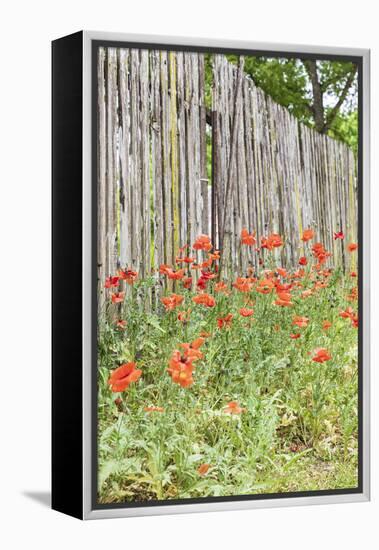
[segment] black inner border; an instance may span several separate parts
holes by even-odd
[[[104,510],[118,508],[130,508],[177,505],[261,500],[363,493],[363,361],[362,336],[364,328],[362,320],[363,316],[362,290],[363,270],[363,107],[363,84],[362,77],[363,57],[280,51],[276,50],[246,49],[151,43],[121,41],[91,40],[91,97],[92,101],[91,118],[91,137],[92,201],[91,207],[92,217],[92,291],[91,302],[92,306],[91,347],[92,366],[91,371],[91,500],[93,510]],[[353,488],[328,490],[301,491],[284,493],[276,493],[179,499],[143,501],[103,504],[97,503],[97,478],[98,464],[97,421],[98,396],[97,385],[97,333],[98,329],[97,308],[97,183],[98,167],[97,162],[98,154],[97,147],[98,125],[97,107],[98,103],[98,81],[97,72],[98,50],[101,46],[108,47],[174,51],[212,53],[273,57],[344,61],[355,63],[358,67],[358,170],[357,175],[358,197],[358,270],[359,274],[358,283],[359,296],[358,303],[359,326],[358,331],[358,486]]]

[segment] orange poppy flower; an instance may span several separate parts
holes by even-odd
[[[216,303],[215,299],[211,295],[204,293],[196,295],[192,299],[192,301],[198,304],[204,305],[207,307],[214,307]]]
[[[299,333],[292,333],[289,335],[291,339],[297,339],[301,337],[301,334]]]
[[[271,233],[267,238],[262,236],[261,241],[261,248],[265,248],[268,250],[272,250],[279,247],[283,245],[283,243],[282,239],[280,235],[276,233]]]
[[[249,278],[238,277],[232,286],[241,292],[249,292],[252,288],[252,283]]]
[[[326,348],[319,348],[314,350],[314,356],[312,359],[312,361],[320,363],[322,363],[331,359],[331,356]]]
[[[312,252],[314,256],[318,261],[318,265],[316,267],[320,268],[319,267],[332,255],[328,252],[327,252],[323,245],[320,243],[315,243],[312,247]]]
[[[214,253],[209,253],[209,259],[213,260],[211,261],[216,261],[220,259],[220,255],[219,251],[214,251]]]
[[[313,295],[313,291],[312,289],[308,289],[306,290],[301,293],[301,297],[304,298],[305,298],[309,297]]]
[[[174,309],[183,302],[184,298],[183,296],[174,293],[169,296],[161,298],[161,302],[162,302],[166,310],[166,311],[170,311]]]
[[[347,298],[350,301],[356,301],[358,298],[358,289],[359,288],[356,287],[352,288]]]
[[[346,310],[340,312],[339,315],[342,318],[348,318],[352,319],[354,315],[354,313],[353,309],[349,306],[349,307],[345,309]]]
[[[237,401],[230,401],[226,406],[224,409],[224,412],[230,414],[241,414],[241,413],[246,411],[246,408],[241,408]]]
[[[119,277],[117,276],[110,276],[106,278],[105,282],[104,287],[107,288],[117,287],[119,282]]]
[[[323,320],[322,326],[323,330],[327,330],[332,327],[332,323],[330,321],[326,320],[324,322]]]
[[[226,294],[230,293],[229,292],[228,288],[224,281],[219,281],[221,282],[216,283],[214,288],[215,292],[221,292]]]
[[[191,347],[193,349],[198,349],[203,345],[205,341],[205,337],[200,336],[193,341],[192,340]]]
[[[164,412],[164,408],[163,407],[155,406],[146,406],[145,408],[144,406],[144,411],[149,413],[152,412],[158,412],[162,413]]]
[[[303,256],[299,258],[299,263],[298,261],[299,265],[305,266],[306,264],[307,266],[307,258],[304,256]]]
[[[184,276],[185,271],[186,270],[182,269],[175,271],[169,268],[166,270],[166,274],[169,279],[174,280],[181,280]]]
[[[239,311],[240,315],[244,317],[249,317],[253,315],[254,314],[254,310],[253,309],[245,308],[240,308]]]
[[[288,274],[286,270],[287,269],[284,269],[280,267],[279,266],[276,270],[279,275],[283,278],[286,278]]]
[[[196,250],[200,250],[209,251],[213,248],[212,247],[211,241],[209,236],[203,234],[198,236],[194,244],[193,245],[193,249]]]
[[[228,327],[230,326],[233,318],[233,314],[229,313],[225,316],[217,319],[217,323],[219,328]]]
[[[241,243],[248,246],[252,246],[256,243],[255,232],[249,234],[248,230],[245,228],[243,228],[241,232]]]
[[[171,377],[173,382],[178,384],[184,388],[192,385],[194,381],[193,377],[193,373],[194,367],[192,363],[192,359],[184,357],[179,350],[174,350],[167,370]]]
[[[286,292],[281,292],[277,294],[277,298],[274,303],[276,305],[283,307],[288,307],[293,305],[293,302],[291,302],[291,294]]]
[[[292,276],[292,278],[303,278],[305,274],[305,270],[301,268],[300,269],[294,272]]]
[[[198,468],[197,471],[200,476],[202,476],[206,475],[210,467],[210,464],[209,464],[203,463],[205,464],[201,464]]]
[[[138,380],[142,374],[142,370],[136,368],[136,364],[133,362],[129,362],[122,365],[116,369],[112,372],[108,382],[113,392],[121,392],[127,389],[130,384]]]
[[[309,320],[309,318],[300,316],[295,316],[293,319],[292,325],[295,325],[299,327],[299,328],[303,328],[307,327]]]
[[[117,328],[124,329],[125,329],[127,325],[127,321],[125,320],[119,319],[116,323]]]
[[[263,279],[261,280],[260,280],[256,288],[256,291],[262,294],[268,294],[272,291],[275,286],[275,285],[272,280],[268,279]]]
[[[176,259],[176,263],[183,263],[190,264],[194,262],[196,260],[192,257],[189,257],[188,256],[181,258],[182,257],[177,257]]]
[[[189,289],[191,288],[192,284],[192,277],[187,277],[187,276],[182,278],[183,287]]]
[[[171,268],[169,265],[165,264],[161,264],[159,268],[159,273],[165,275],[167,275],[168,270],[172,269]]]
[[[125,280],[127,284],[131,285],[134,284],[134,283],[138,276],[138,274],[136,271],[130,270],[124,270],[120,269],[119,272],[120,279]]]
[[[328,287],[328,283],[321,281],[317,281],[314,283],[314,287],[315,289],[326,288]]]
[[[211,337],[213,335],[210,333],[205,331],[201,331],[200,333],[200,337],[205,338]]]
[[[187,311],[179,311],[177,317],[177,319],[181,322],[186,323],[189,321],[190,317],[190,309]]]
[[[314,237],[314,232],[312,229],[308,228],[303,231],[303,236],[302,234],[301,240],[304,242],[306,242],[310,240]]]
[[[359,324],[359,320],[357,315],[355,315],[351,318],[352,324],[352,325],[354,328],[358,328]]]
[[[111,293],[111,300],[114,304],[123,302],[123,301],[125,297],[125,293],[124,291],[122,292]]]
[[[354,243],[349,243],[347,247],[348,251],[351,252],[352,252],[358,249],[358,244]]]
[[[211,267],[212,265],[213,260],[209,258],[209,259],[201,263],[200,266],[201,269],[206,269]]]

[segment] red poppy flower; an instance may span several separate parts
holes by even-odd
[[[193,384],[193,373],[194,367],[191,359],[184,357],[179,350],[174,350],[167,370],[171,377],[173,382],[178,384],[182,387],[187,387]]]
[[[168,270],[172,269],[171,268],[169,265],[165,264],[161,264],[159,268],[159,273],[165,275],[167,275]]]
[[[350,301],[356,301],[358,298],[358,287],[353,287],[355,288],[352,288],[347,298]]]
[[[186,311],[182,311],[178,312],[177,319],[181,322],[186,323],[189,321],[190,317],[190,310]]]
[[[281,292],[277,294],[277,298],[274,303],[276,305],[283,307],[288,307],[293,305],[293,302],[291,302],[291,294],[286,292]]]
[[[302,234],[301,240],[304,242],[306,242],[310,240],[314,237],[314,231],[311,229],[307,229],[303,231],[303,236]]]
[[[120,279],[125,280],[127,284],[131,285],[134,284],[134,283],[138,276],[138,274],[136,271],[130,270],[124,270],[120,269],[119,272]]]
[[[297,339],[301,337],[301,334],[299,333],[291,333],[290,336],[291,339]]]
[[[228,327],[230,326],[233,318],[233,314],[229,313],[225,316],[217,319],[217,323],[219,328]]]
[[[346,310],[340,312],[339,315],[342,318],[353,318],[354,314],[354,313],[353,309],[349,306],[349,307],[345,309]]]
[[[351,278],[352,277],[353,278],[357,277],[357,272],[353,271],[350,273]]]
[[[332,255],[328,252],[326,250],[322,244],[323,243],[315,243],[312,247],[312,251],[314,256],[318,261],[318,267],[325,263],[326,259]]]
[[[300,316],[295,316],[293,319],[292,325],[295,325],[299,327],[299,328],[303,328],[307,327],[309,320],[309,318]]]
[[[314,356],[312,359],[312,361],[320,363],[322,363],[331,359],[331,356],[326,348],[319,348],[314,350]]]
[[[299,258],[299,263],[298,261],[299,265],[305,266],[306,264],[307,266],[307,258],[304,256],[303,256]]]
[[[233,287],[240,291],[241,292],[249,292],[252,288],[252,283],[250,279],[251,278],[246,278],[238,277],[234,283],[233,282]]]
[[[262,237],[261,240],[261,248],[264,248],[268,250],[272,250],[279,247],[283,245],[283,243],[282,239],[280,235],[276,233],[272,233],[267,237]]]
[[[216,274],[209,271],[205,271],[203,270],[201,271],[201,275],[197,283],[197,287],[200,289],[204,290],[205,289],[208,282],[210,280],[214,279],[216,276]]]
[[[122,365],[116,369],[112,372],[108,382],[113,392],[121,392],[127,389],[130,384],[138,380],[142,374],[142,370],[136,368],[136,364],[133,362],[129,362]]]
[[[110,276],[106,278],[105,282],[104,287],[107,288],[117,287],[119,282],[119,277],[117,276]]]
[[[245,228],[243,228],[241,232],[241,243],[246,245],[248,246],[252,246],[256,243],[255,232],[249,234],[248,230]]]
[[[349,243],[347,247],[348,251],[351,252],[352,252],[358,249],[358,244],[354,243]]]
[[[287,269],[284,269],[280,267],[279,266],[276,270],[279,275],[283,278],[286,278],[288,274],[286,270]]]
[[[209,251],[213,248],[212,247],[211,241],[209,236],[203,234],[199,236],[198,236],[194,244],[193,245],[193,249],[196,250],[200,250]]]
[[[324,322],[323,320],[322,326],[323,330],[327,330],[332,327],[332,323],[330,321],[326,320]]]
[[[182,269],[176,271],[169,268],[168,268],[165,273],[169,279],[174,280],[181,280],[184,276],[185,271],[186,270]]]
[[[264,279],[260,280],[256,288],[256,291],[262,294],[269,294],[275,287],[275,285],[272,280],[268,279]]]
[[[184,277],[183,277],[182,281],[184,289],[185,288],[190,289],[192,285],[192,277],[186,277],[188,276]]]
[[[194,262],[196,260],[192,257],[189,257],[188,256],[181,258],[182,257],[177,257],[176,259],[176,263],[183,263],[190,264]]]
[[[196,295],[192,299],[192,301],[198,304],[204,305],[208,307],[214,307],[216,303],[215,299],[214,299],[211,295],[204,293]]]
[[[125,329],[127,325],[127,321],[125,320],[119,319],[116,323],[117,328],[124,329]]]
[[[224,409],[224,412],[230,414],[241,414],[241,413],[246,411],[246,408],[241,408],[237,401],[230,401]]]
[[[355,315],[351,318],[352,324],[352,325],[354,328],[358,328],[359,324],[359,320],[357,315]]]
[[[254,314],[254,310],[253,309],[245,308],[240,308],[239,311],[240,315],[244,317],[249,317],[253,315]]]
[[[147,412],[158,412],[162,413],[164,412],[164,408],[163,407],[155,406],[146,406],[145,408],[144,406],[144,411]]]
[[[201,263],[200,266],[201,269],[206,269],[211,267],[212,265],[212,261],[213,263],[212,259],[209,258],[209,259]]]
[[[221,292],[226,294],[230,293],[229,292],[228,288],[224,281],[219,281],[221,282],[216,283],[214,288],[215,292]]]
[[[169,296],[161,298],[161,302],[162,302],[166,310],[166,311],[170,311],[174,309],[183,302],[184,298],[183,296],[174,293]]]
[[[213,260],[211,261],[216,261],[220,259],[220,255],[219,251],[214,251],[213,253],[209,253],[209,259]]]
[[[205,464],[201,464],[198,468],[197,471],[200,476],[202,476],[206,475],[210,467],[210,464],[209,464],[203,463]]]
[[[118,292],[116,293],[112,293],[111,296],[111,300],[114,304],[123,302],[123,301],[125,297],[125,292]]]
[[[343,238],[345,237],[343,232],[341,231],[337,232],[335,232],[334,235],[334,240],[340,239],[341,240],[345,239]]]

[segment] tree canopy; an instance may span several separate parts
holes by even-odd
[[[250,75],[254,82],[277,102],[289,109],[291,113],[304,123],[320,132],[347,143],[356,153],[357,147],[357,130],[358,126],[357,105],[358,88],[357,79],[357,66],[349,62],[287,58],[273,58],[246,56],[245,61],[245,72]],[[237,63],[237,56],[228,56],[231,62]]]

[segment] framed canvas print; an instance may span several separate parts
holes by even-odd
[[[98,32],[81,32],[53,41],[53,508],[82,519],[367,500],[369,490],[369,50],[129,35]]]

